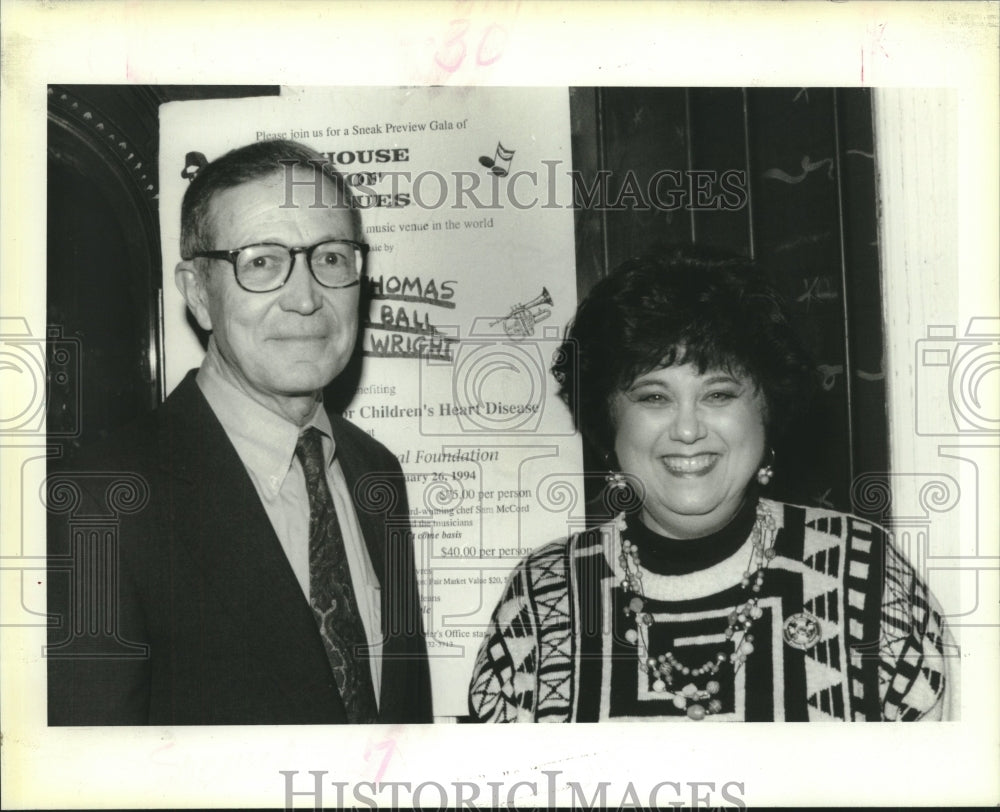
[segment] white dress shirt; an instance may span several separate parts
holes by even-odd
[[[294,453],[299,434],[311,425],[322,433],[328,483],[342,533],[353,586],[371,652],[369,658],[376,701],[380,692],[382,643],[380,585],[369,556],[340,463],[336,458],[336,448],[328,415],[320,403],[306,425],[299,427],[256,402],[228,381],[220,370],[213,352],[208,352],[195,379],[244,464],[307,601],[309,594],[309,505],[304,472]]]

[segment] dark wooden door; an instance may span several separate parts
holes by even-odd
[[[820,396],[790,442],[777,449],[777,476],[770,489],[778,498],[851,510],[851,484],[861,475],[888,471],[888,454],[871,94],[867,89],[793,88],[576,88],[571,90],[574,166],[585,180],[605,175],[604,206],[581,206],[576,212],[578,280],[580,296],[619,262],[660,242],[692,243],[727,249],[754,258],[769,269],[792,308],[796,326],[815,359],[821,383]]]

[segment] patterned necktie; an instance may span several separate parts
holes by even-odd
[[[310,601],[349,723],[369,723],[376,721],[377,711],[369,664],[365,652],[367,639],[355,596],[344,544],[335,508],[327,482],[321,432],[312,426],[300,434],[295,452],[304,470],[310,510],[309,537]]]

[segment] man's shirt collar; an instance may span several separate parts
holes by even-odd
[[[299,434],[310,426],[316,426],[328,441],[324,443],[324,453],[327,466],[331,463],[336,451],[329,417],[320,402],[305,426],[300,427],[266,408],[231,383],[219,368],[219,360],[211,350],[205,357],[196,379],[200,388],[248,470],[262,486],[262,495],[272,499],[279,493],[290,470]]]

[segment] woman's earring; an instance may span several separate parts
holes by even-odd
[[[615,472],[609,471],[605,477],[606,482],[608,486],[619,490],[624,489],[627,485],[625,475],[620,472]]]
[[[605,464],[609,470],[605,476],[606,486],[619,490],[626,488],[627,484],[625,475],[621,472],[613,470],[615,466],[611,458],[611,453],[607,453],[604,457]]]
[[[774,475],[774,469],[775,453],[773,449],[771,449],[769,462],[759,469],[756,474],[756,478],[759,484],[763,486],[768,485]]]

